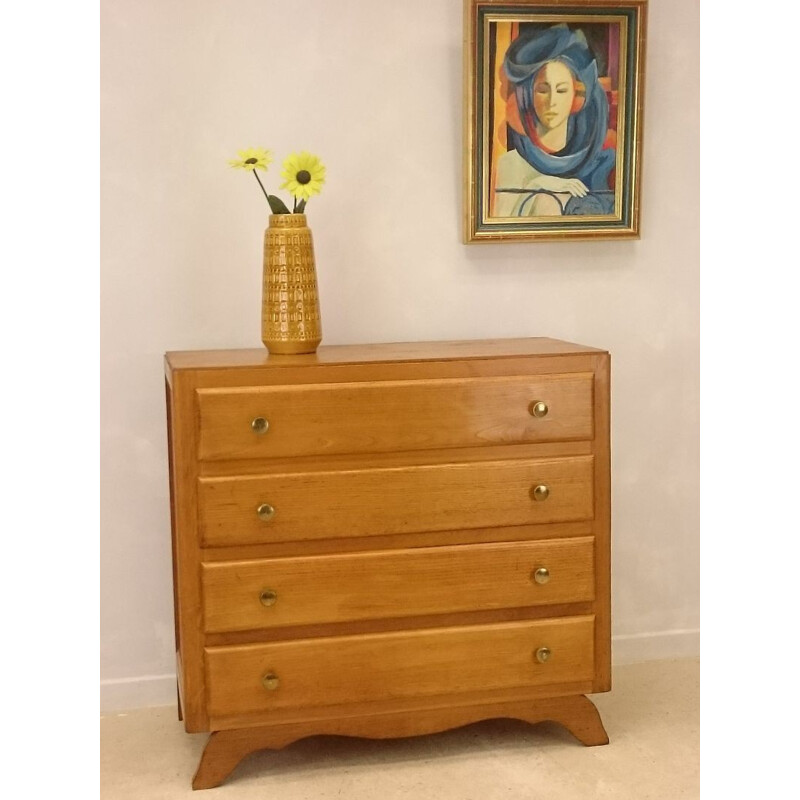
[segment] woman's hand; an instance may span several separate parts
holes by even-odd
[[[590,192],[584,183],[578,179],[572,178],[563,178],[555,176],[540,175],[530,182],[525,188],[546,190],[555,193],[568,193],[574,197],[584,197]]]

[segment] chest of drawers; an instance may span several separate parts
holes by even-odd
[[[608,742],[597,711],[585,695],[610,689],[609,355],[604,351],[548,338],[324,347],[311,356],[269,356],[265,350],[168,352],[166,366],[179,712],[188,732],[212,732],[193,783],[196,789],[218,785],[252,750],[281,747],[304,736],[326,733],[381,738],[436,732],[490,717],[559,721],[587,745]]]

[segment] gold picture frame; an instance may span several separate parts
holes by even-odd
[[[640,192],[647,0],[464,0],[464,242],[535,241],[639,238],[640,232]]]

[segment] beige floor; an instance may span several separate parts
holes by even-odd
[[[190,783],[207,735],[185,733],[172,707],[108,715],[101,719],[101,797],[105,800],[170,800],[192,796],[270,800],[394,800],[401,797],[428,800],[673,800],[699,797],[699,663],[695,659],[620,666],[614,669],[614,689],[608,694],[593,696],[612,742],[608,746],[585,748],[555,723],[533,725],[511,720],[492,720],[436,735],[389,741],[376,741],[319,736],[297,742],[282,751],[256,753],[244,760],[224,785],[215,789],[193,794]]]

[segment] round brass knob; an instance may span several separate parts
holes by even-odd
[[[269,428],[269,424],[268,420],[262,417],[257,417],[252,420],[251,425],[252,430],[257,434],[261,435],[266,433]]]
[[[541,484],[543,485],[537,485],[532,491],[532,496],[535,501],[544,501],[549,497],[550,491],[548,486]]]
[[[269,503],[264,503],[259,505],[257,509],[257,514],[259,518],[263,521],[270,521],[275,514],[275,509]]]
[[[535,401],[530,404],[529,409],[531,415],[538,418],[541,418],[546,416],[549,410],[548,406],[545,402],[541,401]]]
[[[262,605],[267,606],[271,606],[275,604],[277,600],[277,594],[274,590],[268,589],[263,589],[260,595],[260,601]]]
[[[551,655],[550,649],[546,647],[541,647],[536,650],[535,654],[536,660],[540,663],[544,663],[548,661]]]
[[[541,567],[534,570],[533,577],[534,581],[538,584],[546,584],[550,579],[550,575],[549,570],[545,567]]]
[[[271,691],[276,690],[279,686],[280,682],[278,676],[273,673],[267,673],[262,679],[262,684],[264,688]]]

